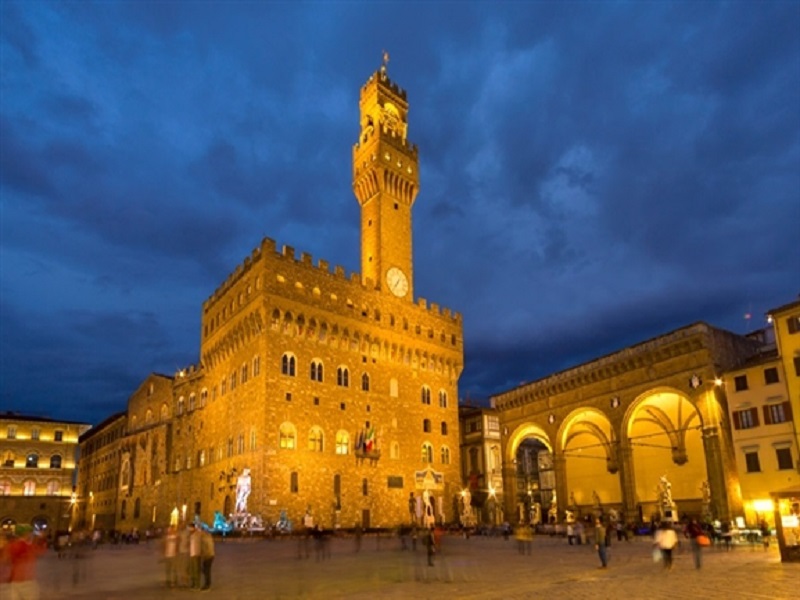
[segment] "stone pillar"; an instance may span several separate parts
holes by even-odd
[[[711,511],[714,517],[724,521],[730,521],[731,513],[728,498],[727,488],[719,436],[719,429],[715,427],[709,427],[703,430],[703,440],[708,478],[711,491]]]
[[[504,465],[502,470],[503,482],[503,494],[502,503],[504,514],[504,519],[510,519],[509,515],[515,515],[517,511],[516,509],[517,487],[517,474],[515,465]]]
[[[566,458],[561,451],[557,452],[553,451],[553,463],[556,489],[558,514],[557,519],[558,522],[562,521],[566,510],[569,504],[566,470]]]
[[[638,521],[639,515],[637,508],[637,502],[632,448],[627,444],[620,444],[619,451],[620,484],[622,497],[623,513],[625,521],[628,523]]]

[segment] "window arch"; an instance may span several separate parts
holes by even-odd
[[[440,390],[438,396],[439,394],[439,406],[442,408],[447,408],[448,404],[448,400],[447,393],[445,390]]]
[[[36,491],[36,482],[33,480],[27,480],[23,482],[23,496],[31,496],[35,495]]]
[[[15,456],[14,451],[8,450],[4,452],[2,466],[5,467],[15,467]]]
[[[55,496],[59,495],[60,489],[60,482],[57,480],[50,480],[47,485],[46,495],[51,496]]]
[[[370,378],[368,373],[363,373],[361,379],[361,389],[366,392],[370,391]]]
[[[317,359],[312,359],[310,366],[310,378],[312,381],[323,382],[323,364],[321,360]]]
[[[337,368],[337,385],[343,387],[349,387],[349,371],[347,367],[341,366]]]
[[[309,433],[308,442],[308,449],[313,452],[323,452],[323,434],[322,430],[318,427],[312,427]]]
[[[336,435],[336,446],[335,451],[337,455],[345,455],[349,453],[349,433],[343,430],[339,430]]]
[[[26,468],[38,468],[38,464],[39,458],[38,454],[34,452],[27,454],[26,461]]]
[[[177,415],[179,416],[183,415],[184,411],[185,403],[184,397],[180,396],[178,400],[177,407]]]
[[[293,424],[286,421],[285,423],[281,424],[279,432],[279,447],[282,449],[296,449],[296,430]]]
[[[6,496],[11,495],[11,482],[8,480],[0,480],[0,496]]]
[[[161,405],[160,412],[160,418],[163,422],[164,421],[168,420],[168,408],[166,404],[167,403],[165,403]]]
[[[423,385],[421,389],[421,400],[422,404],[431,405],[431,390],[427,385]]]
[[[448,447],[444,445],[441,449],[441,463],[444,464],[450,464],[450,451]]]
[[[431,444],[427,442],[424,442],[421,447],[422,461],[424,463],[433,463],[433,448]]]
[[[60,469],[62,465],[62,459],[61,455],[57,454],[51,456],[50,463],[50,468],[53,469]]]
[[[204,387],[201,391],[200,396],[200,406],[202,409],[206,405],[208,397],[208,389]]]
[[[145,415],[145,423],[148,424],[152,423],[153,419],[153,414],[152,410],[148,408]]]
[[[289,376],[295,376],[296,372],[296,358],[293,354],[289,353],[284,353],[282,357],[281,368],[281,374]]]

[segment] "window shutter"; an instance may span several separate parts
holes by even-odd
[[[764,425],[768,425],[773,423],[771,416],[771,409],[770,405],[766,405],[763,407]]]
[[[750,409],[752,415],[753,421],[753,427],[755,427],[759,426],[759,418],[757,408],[753,407],[755,408]]]
[[[741,425],[740,412],[736,410],[733,414],[733,416],[734,428],[737,430],[741,429]]]
[[[787,400],[783,403],[784,407],[784,413],[788,422],[793,420],[793,416],[791,402]]]

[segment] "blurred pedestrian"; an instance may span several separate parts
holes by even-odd
[[[188,587],[190,584],[190,560],[189,556],[190,540],[189,526],[185,525],[178,530],[178,551],[176,564],[177,572],[177,579],[179,587]]]
[[[607,568],[608,559],[607,550],[607,531],[600,518],[595,518],[595,548],[598,552],[599,557],[602,565],[598,568]]]
[[[10,567],[9,579],[7,584],[11,600],[38,600],[40,592],[36,576],[36,561],[45,552],[46,546],[44,542],[36,537],[31,530],[17,525],[16,536],[4,547],[3,552]]]
[[[192,589],[199,589],[200,585],[201,557],[201,533],[197,525],[193,523],[191,527],[189,539],[189,560],[190,584]]]
[[[177,569],[178,555],[178,534],[175,526],[170,526],[167,531],[164,537],[164,551],[165,573],[165,585],[172,588],[178,586],[178,573]]]
[[[200,532],[201,554],[201,562],[203,577],[203,581],[202,590],[206,590],[210,589],[211,583],[211,570],[215,555],[215,547],[213,538],[210,532],[204,530]]]
[[[436,545],[434,533],[433,529],[434,528],[430,527],[425,529],[424,545],[426,546],[427,552],[428,566],[434,566],[433,558],[436,551]]]
[[[663,521],[656,531],[654,538],[654,544],[660,552],[663,563],[665,569],[671,570],[672,566],[672,552],[678,541],[677,535],[670,523]]]
[[[693,518],[686,527],[685,534],[690,540],[691,547],[693,555],[694,563],[696,569],[700,569],[702,565],[701,542],[706,536],[697,519]]]

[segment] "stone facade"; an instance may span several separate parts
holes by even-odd
[[[354,189],[362,210],[362,276],[328,264],[265,238],[202,306],[200,363],[181,371],[174,378],[149,379],[131,399],[128,409],[128,432],[121,445],[116,527],[128,528],[167,524],[171,511],[211,523],[215,512],[232,513],[237,477],[248,468],[253,482],[247,510],[274,523],[282,512],[296,524],[308,510],[323,526],[392,526],[409,519],[408,498],[427,489],[435,498],[439,520],[452,521],[452,498],[460,491],[457,386],[463,363],[462,316],[413,295],[411,208],[418,188],[416,147],[406,142],[407,108],[404,92],[389,80],[384,67],[365,84],[361,96],[361,132],[354,150]]]
[[[668,477],[679,513],[700,514],[703,509],[703,485],[706,481],[711,490],[710,509],[715,517],[728,520],[742,509],[725,394],[719,376],[758,351],[760,342],[698,323],[491,397],[493,405],[499,411],[502,430],[506,512],[515,515],[515,505],[522,491],[514,465],[520,445],[527,439],[537,440],[551,453],[555,474],[558,521],[563,520],[567,511],[580,515],[614,510],[631,522],[662,517],[656,490],[661,476]]]
[[[91,426],[87,424],[5,412],[0,415],[0,526],[4,530],[18,524],[31,525],[44,532],[68,528],[78,500],[73,491],[79,436]]]

